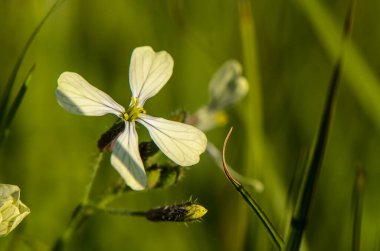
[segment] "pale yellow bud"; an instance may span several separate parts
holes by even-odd
[[[0,184],[0,237],[5,236],[11,232],[30,212],[29,208],[19,200],[20,196],[20,190],[18,186],[5,184]]]

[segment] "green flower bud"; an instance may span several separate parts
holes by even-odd
[[[148,183],[148,188],[152,189],[153,188],[167,188],[172,186],[176,184],[184,175],[184,168],[179,166],[152,165],[147,171]]]
[[[197,221],[201,220],[203,216],[207,213],[207,209],[201,205],[189,201],[185,203],[175,205],[171,205],[155,208],[150,210],[146,212],[146,218],[151,221],[161,221],[182,222],[188,222]]]
[[[5,236],[11,232],[30,212],[29,208],[19,200],[20,196],[20,190],[18,186],[5,184],[0,184],[0,236]]]

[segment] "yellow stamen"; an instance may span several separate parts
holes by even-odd
[[[139,99],[137,98],[132,97],[131,99],[131,103],[127,111],[123,114],[123,118],[127,121],[133,121],[140,117],[140,115],[141,113],[146,114],[146,112],[144,108],[142,107],[138,107],[139,103]]]

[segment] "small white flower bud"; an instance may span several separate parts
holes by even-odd
[[[224,109],[230,106],[239,101],[247,94],[249,87],[248,83],[245,77],[241,76],[242,72],[242,67],[238,61],[234,60],[229,60],[222,65],[214,75],[210,81],[209,90],[210,99],[209,108],[213,110],[219,110]]]
[[[29,208],[19,200],[20,196],[20,190],[18,186],[5,184],[0,184],[0,237],[5,236],[11,232],[30,212]]]

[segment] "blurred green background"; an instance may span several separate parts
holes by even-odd
[[[336,54],[339,49],[342,28],[348,1],[308,0],[277,1],[219,0],[202,1],[166,0],[116,0],[112,1],[90,0],[67,0],[52,14],[35,39],[21,67],[16,84],[17,90],[32,64],[37,63],[31,83],[0,155],[0,183],[18,184],[21,189],[21,200],[31,208],[31,213],[9,237],[0,239],[0,250],[5,250],[10,239],[19,233],[49,246],[64,230],[73,210],[84,194],[97,153],[96,140],[114,122],[114,117],[85,117],[69,114],[56,103],[55,95],[58,75],[64,71],[77,72],[125,106],[130,102],[128,75],[130,55],[135,46],[151,45],[155,51],[167,50],[175,61],[173,76],[159,94],[148,101],[145,107],[149,114],[166,118],[179,107],[194,112],[208,101],[208,83],[214,72],[228,59],[235,58],[241,62],[251,88],[247,98],[228,111],[228,124],[207,133],[208,139],[220,147],[230,126],[235,126],[226,156],[230,165],[244,174],[259,179],[264,183],[265,191],[260,194],[251,191],[283,235],[287,229],[294,192],[290,189],[293,178],[298,179],[318,127]],[[337,109],[304,240],[304,250],[350,250],[352,237],[352,194],[356,167],[363,166],[366,172],[362,234],[362,250],[380,250],[380,187],[378,183],[380,179],[380,83],[378,79],[380,70],[380,1],[358,1],[351,43],[347,51]],[[276,250],[267,233],[206,152],[198,165],[187,170],[185,178],[173,188],[126,194],[113,205],[136,211],[184,201],[191,196],[209,210],[204,222],[194,224],[154,223],[138,218],[99,214],[91,218],[74,237],[66,250]],[[0,84],[2,93],[9,75],[27,39],[55,1],[49,0],[0,0]],[[95,185],[100,186],[117,178],[116,172],[109,164],[107,155]],[[18,244],[18,250],[30,250],[23,244]]]

